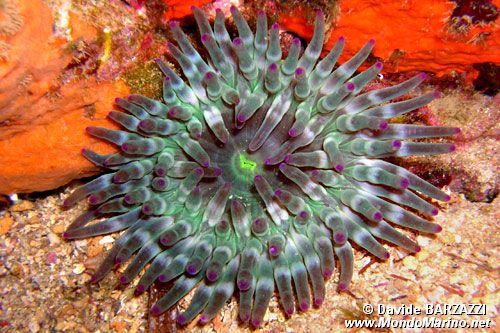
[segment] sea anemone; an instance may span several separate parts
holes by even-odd
[[[283,61],[277,23],[268,31],[266,13],[258,12],[255,34],[240,12],[233,6],[231,12],[239,36],[231,40],[222,11],[217,10],[213,28],[201,10],[192,8],[207,55],[203,56],[193,47],[177,22],[170,22],[170,28],[177,45],[168,42],[168,51],[182,69],[185,81],[162,60],[155,61],[164,74],[162,102],[135,94],[115,100],[122,111],[111,111],[109,117],[122,126],[123,131],[89,126],[87,133],[117,145],[122,151],[104,156],[84,148],[83,154],[94,163],[110,171],[74,191],[63,203],[68,207],[86,197],[91,207],[73,222],[63,236],[67,239],[77,239],[123,231],[91,280],[96,283],[117,265],[128,263],[119,280],[125,285],[143,272],[136,286],[137,293],[144,292],[156,281],[173,283],[171,287],[150,310],[157,315],[167,310],[195,288],[190,306],[176,318],[180,324],[186,324],[199,315],[202,323],[210,322],[234,293],[239,292],[240,319],[255,326],[260,325],[276,287],[285,314],[292,315],[297,307],[302,310],[321,305],[325,297],[324,279],[332,275],[338,261],[340,268],[338,288],[341,292],[348,288],[353,272],[353,242],[382,261],[390,256],[379,239],[413,252],[421,250],[416,243],[396,230],[393,225],[428,233],[438,233],[442,227],[425,219],[439,212],[424,196],[443,201],[451,199],[447,194],[403,168],[387,162],[382,158],[449,153],[454,150],[454,145],[420,140],[402,140],[449,136],[459,132],[457,128],[388,123],[388,119],[424,106],[437,96],[436,91],[393,103],[387,103],[411,91],[426,78],[422,73],[396,86],[364,92],[364,87],[379,74],[383,66],[379,61],[359,74],[354,73],[370,54],[375,42],[371,40],[347,62],[335,68],[335,64],[344,46],[344,38],[339,38],[332,50],[318,63],[324,40],[324,15],[317,12],[312,40],[301,55],[301,40],[294,38]]]

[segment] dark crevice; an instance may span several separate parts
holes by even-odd
[[[486,95],[493,97],[500,91],[500,66],[490,62],[484,63],[478,63],[473,65],[473,68],[479,71],[479,75],[473,82],[475,90],[479,91]]]

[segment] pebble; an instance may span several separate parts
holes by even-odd
[[[72,271],[73,273],[78,275],[83,273],[85,270],[85,266],[82,264],[77,264],[76,266],[75,264],[73,271]]]
[[[47,252],[47,261],[52,264],[55,264],[57,260],[57,254],[53,252],[49,252],[48,254]]]
[[[29,327],[30,332],[35,333],[40,331],[40,327],[38,323],[39,322],[33,321],[35,320],[30,320],[28,324],[28,329]]]
[[[56,234],[62,234],[65,230],[65,229],[64,225],[56,225],[50,230]]]
[[[108,236],[103,237],[99,242],[99,244],[103,245],[105,244],[109,244],[114,242],[114,238],[108,235]]]
[[[125,322],[121,321],[113,321],[112,323],[111,321],[110,327],[114,329],[117,333],[123,333],[125,331],[126,327],[127,324]]]
[[[20,212],[34,209],[34,203],[30,201],[24,200],[22,200],[17,203],[11,206],[9,209],[11,212]]]
[[[416,258],[417,257],[419,261],[423,261],[429,257],[430,255],[429,251],[423,250],[422,251],[416,254]]]
[[[60,239],[59,238],[55,233],[49,232],[47,236],[48,239],[51,246],[56,245],[60,243]]]
[[[406,256],[403,261],[403,265],[407,268],[411,270],[415,270],[417,267],[418,263],[415,257],[413,256]]]
[[[10,229],[10,228],[14,222],[14,221],[10,215],[6,215],[1,218],[0,219],[0,235],[5,235]]]

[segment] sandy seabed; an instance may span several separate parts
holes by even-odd
[[[327,282],[327,296],[322,306],[287,318],[274,295],[263,325],[258,331],[267,332],[324,332],[347,331],[345,319],[379,319],[382,315],[362,313],[366,304],[405,308],[412,306],[424,309],[427,304],[484,304],[485,314],[475,315],[432,315],[427,318],[464,320],[466,324],[476,320],[484,320],[491,328],[483,328],[475,331],[492,331],[496,330],[500,298],[498,290],[500,247],[500,206],[498,197],[490,202],[470,202],[463,193],[468,193],[468,199],[498,186],[498,168],[496,158],[498,150],[498,112],[493,98],[469,98],[464,101],[455,93],[433,102],[432,111],[456,119],[464,130],[482,130],[464,139],[456,153],[430,158],[434,165],[451,166],[455,179],[445,190],[451,194],[451,201],[440,205],[441,212],[434,220],[444,228],[437,236],[413,235],[422,248],[420,253],[412,255],[387,244],[391,257],[387,262],[378,261],[358,248],[355,252],[355,273],[348,292],[339,293],[337,289],[338,271]],[[114,241],[116,234],[68,242],[62,239],[62,234],[71,221],[85,209],[85,202],[70,210],[61,210],[61,203],[80,182],[75,182],[69,186],[42,196],[26,198],[0,212],[0,332],[248,332],[253,331],[238,320],[238,302],[234,297],[211,324],[198,326],[195,321],[186,327],[175,326],[175,314],[187,306],[190,295],[161,317],[150,316],[148,310],[162,292],[157,288],[138,296],[134,296],[134,287],[120,287],[117,278],[119,270],[109,275],[97,285],[88,283],[92,274]],[[423,319],[424,315],[384,315],[396,320]],[[438,330],[429,328],[417,330],[427,332]],[[382,331],[402,331],[399,329],[378,329]],[[486,125],[482,127],[474,127],[479,121]],[[350,331],[362,331],[367,329],[352,329]]]

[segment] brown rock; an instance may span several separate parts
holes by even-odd
[[[14,221],[10,215],[7,215],[0,218],[0,235],[5,235],[10,229],[10,228],[14,222]]]
[[[30,201],[26,200],[20,200],[20,201],[10,207],[9,210],[12,212],[19,212],[31,210],[34,208],[34,203]]]

